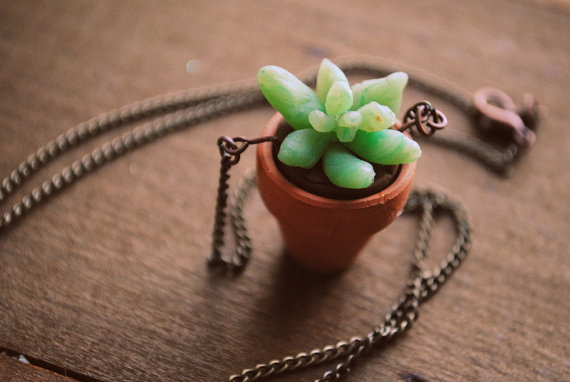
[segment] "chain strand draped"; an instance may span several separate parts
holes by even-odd
[[[448,198],[445,194],[429,190],[420,191],[414,190],[411,194],[405,207],[405,213],[419,213],[421,221],[416,241],[415,258],[413,265],[416,270],[416,276],[409,281],[403,296],[385,317],[382,323],[363,336],[356,336],[346,341],[300,353],[257,365],[253,368],[244,370],[239,374],[230,376],[229,382],[241,382],[252,381],[301,369],[311,366],[342,359],[335,368],[324,373],[316,382],[327,382],[340,380],[348,374],[356,360],[374,347],[383,345],[396,336],[410,329],[413,323],[418,318],[418,306],[435,294],[461,264],[468,254],[471,240],[470,235],[471,230],[466,213],[460,204]],[[451,250],[438,268],[430,272],[425,265],[430,236],[436,213],[449,213],[455,224],[456,238]]]

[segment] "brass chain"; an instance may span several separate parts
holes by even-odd
[[[55,139],[40,147],[7,176],[0,183],[0,204],[4,204],[7,197],[19,190],[31,176],[43,167],[66,152],[110,130],[155,116],[166,114],[151,122],[145,123],[103,144],[43,182],[0,215],[0,233],[36,206],[58,193],[87,174],[109,162],[131,151],[172,133],[231,113],[264,105],[265,101],[257,92],[236,89],[224,92],[214,91],[190,92],[173,95],[162,96],[142,101],[105,114],[81,124],[60,135]]]
[[[263,137],[251,140],[242,137],[230,138],[225,136],[218,139],[218,145],[221,157],[219,181],[215,211],[215,220],[212,238],[212,250],[208,262],[209,266],[219,268],[221,267],[228,271],[238,272],[244,269],[250,257],[252,247],[243,216],[243,206],[249,190],[255,183],[255,177],[247,177],[244,183],[238,189],[229,208],[233,234],[236,242],[236,251],[230,259],[225,259],[221,253],[225,243],[224,239],[225,235],[224,230],[226,222],[226,212],[228,205],[229,172],[232,166],[238,163],[241,155],[250,145],[265,142],[276,141],[276,137]]]
[[[448,198],[445,194],[429,190],[420,191],[414,190],[411,194],[405,207],[404,213],[419,213],[421,217],[421,225],[418,232],[413,266],[417,269],[416,276],[409,281],[403,296],[385,317],[383,321],[364,336],[356,336],[346,341],[341,341],[335,344],[300,353],[257,365],[253,368],[244,370],[239,374],[233,375],[229,378],[229,382],[243,382],[261,379],[344,358],[335,368],[324,373],[316,382],[329,382],[339,380],[347,375],[358,358],[378,346],[385,344],[394,337],[410,329],[413,323],[417,319],[419,305],[434,295],[460,265],[467,255],[470,247],[470,226],[465,212],[460,204]],[[440,266],[431,272],[425,264],[431,231],[438,213],[449,213],[455,223],[456,237],[452,249]],[[237,210],[241,213],[242,206],[236,205]]]
[[[106,113],[78,125],[40,147],[6,176],[0,184],[0,206],[6,204],[9,197],[22,187],[39,170],[68,151],[114,129],[152,118],[156,120],[144,123],[103,144],[53,175],[0,214],[0,234],[36,207],[91,172],[131,151],[172,133],[232,113],[267,105],[256,86],[239,84],[187,91],[146,99]],[[318,364],[343,358],[336,368],[323,374],[317,382],[334,381],[346,376],[358,357],[410,328],[418,314],[418,306],[434,294],[448,279],[466,257],[470,243],[470,228],[463,208],[443,194],[428,191],[412,191],[404,212],[421,213],[420,228],[414,253],[416,276],[408,283],[404,295],[379,325],[366,335],[321,348],[261,364],[230,377],[231,382],[251,381]],[[229,206],[231,220],[237,246],[236,254],[229,260],[221,258],[224,223],[214,229],[214,249],[210,257],[210,264],[221,265],[227,269],[240,270],[247,263],[251,249],[251,241],[248,235],[243,214],[245,199],[255,182],[255,177],[248,177]],[[474,138],[448,134],[430,138],[430,141],[465,153],[502,174],[510,173],[519,148],[512,144],[504,153]],[[454,246],[440,267],[430,272],[425,264],[435,213],[448,212],[455,221],[456,237]],[[462,93],[447,89],[439,84],[411,76],[410,85],[449,102],[469,116],[476,115],[473,105]],[[236,157],[222,155],[222,161],[217,214],[217,220],[225,221],[228,172]],[[366,74],[377,77],[386,75],[393,71],[372,63],[349,62],[339,66],[348,74]],[[314,84],[317,75],[313,74],[302,78],[307,83]]]

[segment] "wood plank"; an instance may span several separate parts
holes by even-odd
[[[544,381],[569,379],[569,322],[568,198],[570,138],[567,93],[570,86],[570,14],[561,8],[514,1],[449,2],[441,0],[378,3],[371,0],[346,3],[290,0],[278,4],[252,1],[220,5],[215,2],[6,2],[0,3],[0,175],[4,176],[37,147],[84,120],[121,105],[166,92],[253,77],[260,66],[275,63],[296,72],[318,64],[323,54],[331,58],[348,55],[372,55],[406,64],[470,90],[493,84],[519,100],[524,92],[531,90],[548,109],[536,146],[521,159],[512,179],[501,179],[467,157],[426,145],[415,185],[443,190],[466,204],[474,229],[474,246],[469,260],[437,296],[421,307],[420,318],[409,333],[391,345],[374,352],[358,363],[350,380],[501,380]],[[410,218],[400,219],[372,241],[353,267],[337,277],[321,277],[299,270],[284,256],[277,225],[254,192],[246,211],[255,246],[252,262],[242,276],[230,278],[210,273],[204,263],[209,252],[218,164],[215,140],[220,135],[256,136],[273,111],[267,108],[215,120],[170,136],[101,168],[30,214],[0,237],[0,344],[91,378],[109,381],[218,381],[255,364],[364,334],[377,324],[402,292],[407,278],[416,222]],[[27,191],[54,172],[124,130],[117,130],[50,165],[23,188]],[[443,101],[436,100],[449,116],[452,128],[471,133],[467,119]],[[0,357],[0,369],[16,368],[20,380],[42,380],[34,368],[15,366],[12,360]],[[280,381],[311,381],[325,369],[321,368],[284,377]],[[447,222],[437,232],[436,253],[445,249],[450,240]],[[235,183],[255,162],[248,152],[231,178]],[[429,96],[410,89],[403,105]],[[193,73],[185,71],[188,60],[198,63]]]
[[[73,380],[64,376],[59,375],[48,370],[24,363],[4,354],[0,354],[0,380],[7,382],[29,381],[46,382],[72,382]]]

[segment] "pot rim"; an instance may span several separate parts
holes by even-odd
[[[403,192],[413,180],[418,161],[407,164],[400,165],[400,169],[394,181],[386,188],[375,194],[361,198],[345,200],[328,198],[313,194],[298,187],[285,178],[278,168],[274,160],[273,153],[273,147],[271,142],[266,142],[258,145],[257,150],[257,157],[258,163],[266,173],[271,175],[272,181],[291,197],[304,203],[317,207],[331,209],[356,209],[365,208],[371,205],[383,204],[395,198]],[[280,123],[284,120],[280,112],[273,115],[264,128],[262,134],[264,136],[274,136]]]

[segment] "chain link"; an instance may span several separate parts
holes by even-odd
[[[155,141],[173,132],[235,112],[265,105],[265,101],[256,86],[239,84],[221,86],[172,94],[148,99],[108,112],[68,130],[32,153],[4,178],[0,184],[0,207],[40,169],[63,154],[103,134],[123,126],[155,118],[103,144],[53,175],[0,214],[0,234],[31,210],[94,170],[134,149]],[[380,324],[366,335],[298,354],[255,366],[229,378],[230,382],[252,381],[341,359],[335,368],[324,373],[316,382],[335,381],[345,377],[350,371],[357,359],[375,347],[410,329],[418,314],[418,307],[437,292],[467,256],[470,244],[470,227],[463,208],[443,194],[429,191],[412,191],[404,212],[421,214],[420,226],[413,255],[416,276],[408,282],[405,293]],[[243,215],[244,204],[249,190],[255,185],[255,178],[251,176],[240,186],[232,202],[228,204],[227,183],[231,166],[239,161],[239,155],[252,142],[242,142],[242,150],[236,155],[222,152],[219,192],[213,247],[209,262],[233,270],[243,269],[250,256],[251,246]],[[503,175],[509,175],[520,149],[512,143],[503,153],[477,139],[449,133],[430,138],[432,143],[453,149],[470,156]],[[435,215],[442,212],[450,214],[455,221],[456,237],[454,245],[440,267],[430,271],[425,263]],[[442,85],[443,81],[431,82],[412,74],[409,84],[449,102],[470,117],[475,116],[475,109],[464,92]],[[377,77],[388,75],[392,71],[375,63],[346,62],[340,65],[347,74],[365,74]],[[224,259],[221,253],[227,206],[230,211],[230,219],[237,247],[236,253],[229,259]],[[307,83],[314,84],[316,77],[315,72],[301,78]],[[236,150],[239,146],[230,142],[228,148]],[[421,115],[423,110],[417,109],[416,114]],[[430,128],[439,121],[435,119]]]
[[[470,136],[461,135],[451,132],[431,137],[427,140],[419,134],[415,133],[412,134],[413,138],[422,141],[430,142],[441,147],[445,147],[468,156],[472,157],[498,174],[505,177],[510,177],[514,171],[513,165],[519,153],[519,147],[514,143],[509,144],[507,148],[503,151],[499,151],[490,145]]]
[[[0,202],[20,187],[29,178],[40,169],[61,155],[85,142],[111,130],[155,116],[197,106],[201,106],[222,98],[228,99],[242,97],[250,97],[256,94],[255,88],[241,85],[220,85],[222,86],[174,93],[155,97],[139,101],[121,108],[110,111],[80,124],[66,131],[39,148],[5,177],[0,184]],[[257,95],[259,101],[263,104],[263,98]]]
[[[273,360],[267,363],[257,365],[229,378],[229,382],[241,382],[252,381],[336,360],[344,358],[335,368],[324,373],[316,382],[327,382],[340,380],[348,374],[356,360],[375,346],[387,343],[395,336],[409,330],[418,316],[418,307],[437,292],[459,266],[466,257],[470,246],[470,226],[465,212],[460,204],[450,199],[445,194],[429,190],[421,191],[413,190],[404,209],[405,213],[420,213],[421,222],[416,241],[415,258],[413,265],[417,271],[415,277],[409,281],[404,295],[385,317],[383,322],[366,335],[354,337],[347,341],[343,341],[307,352],[302,352],[294,356],[287,356],[280,360]],[[449,213],[455,224],[456,238],[451,250],[439,268],[430,272],[424,264],[436,213]]]
[[[177,97],[153,100],[141,104],[149,105],[146,112],[140,112],[139,103],[134,104],[132,115],[128,113],[128,107],[104,115],[94,120],[93,124],[82,124],[62,135],[68,144],[56,145],[57,138],[40,148],[23,162],[3,180],[0,192],[1,202],[23,185],[24,181],[39,169],[71,148],[71,142],[78,145],[86,141],[88,132],[92,131],[94,137],[106,130],[144,117],[149,114],[156,114],[165,109],[173,109],[182,107],[197,98],[206,98],[196,107],[192,107],[174,112],[156,120],[139,126],[103,144],[54,175],[33,190],[0,216],[0,231],[12,224],[34,207],[94,170],[134,149],[157,140],[176,131],[234,112],[264,104],[264,100],[259,94],[250,92],[235,92],[234,94],[212,97],[201,96],[181,98]],[[87,126],[101,126],[92,130]],[[73,137],[81,137],[78,141]],[[121,119],[116,119],[122,115]]]
[[[246,177],[245,182],[238,189],[230,206],[230,218],[236,244],[236,251],[230,259],[225,259],[222,255],[222,250],[224,246],[224,230],[226,222],[226,210],[228,206],[229,171],[231,167],[239,162],[241,154],[252,144],[257,144],[270,141],[275,141],[276,137],[263,137],[251,140],[239,136],[233,139],[224,136],[218,139],[218,145],[221,157],[219,183],[217,195],[212,245],[212,251],[208,262],[211,267],[221,267],[226,270],[240,272],[245,266],[250,257],[251,249],[251,240],[248,235],[243,214],[243,206],[249,190],[255,185],[255,177]]]

